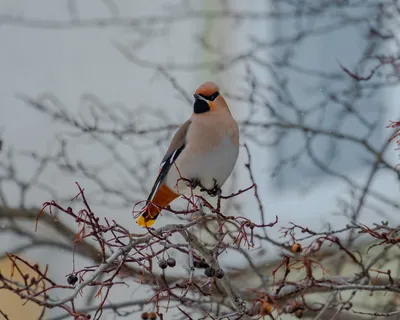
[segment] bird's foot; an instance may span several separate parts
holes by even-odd
[[[211,190],[207,190],[208,194],[212,197],[218,196],[222,194],[222,191],[220,187],[218,186],[213,187]]]
[[[203,187],[201,190],[203,193],[204,191],[206,192],[212,197],[218,196],[222,194],[222,190],[221,189],[217,183],[217,182],[214,178],[214,185],[212,189],[207,189]]]
[[[201,186],[200,181],[197,179],[191,179],[188,185],[192,190],[196,189],[199,186]]]

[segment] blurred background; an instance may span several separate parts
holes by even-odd
[[[72,242],[75,225],[61,214],[56,218],[68,228],[62,231],[50,223],[41,222],[35,234],[35,218],[44,202],[54,200],[69,206],[75,205],[72,199],[78,192],[75,181],[84,187],[93,209],[99,216],[113,219],[133,232],[139,231],[131,212],[134,204],[145,199],[155,179],[159,163],[176,128],[191,115],[192,92],[204,81],[211,80],[219,85],[241,129],[241,144],[247,143],[250,151],[252,168],[264,208],[266,223],[279,217],[279,224],[267,232],[269,237],[281,242],[281,227],[294,223],[320,232],[338,229],[353,221],[369,224],[383,220],[398,224],[399,192],[399,176],[394,168],[400,160],[394,146],[387,142],[392,132],[386,127],[390,120],[399,120],[399,67],[398,28],[400,5],[398,1],[370,0],[265,0],[245,1],[223,0],[152,2],[148,1],[2,0],[0,4],[0,137],[0,254],[5,258],[5,252],[17,252],[33,263],[49,264],[49,274],[62,284],[72,269]],[[239,270],[246,284],[253,275],[247,274],[249,259],[256,259],[259,270],[266,270],[279,258],[280,248],[267,244],[249,251],[249,257],[235,252],[220,259],[228,270]],[[18,299],[0,289],[0,309],[5,310],[11,319],[37,319],[43,311],[29,304],[22,308]],[[225,210],[231,215],[245,216],[255,222],[261,221],[257,202],[250,191],[228,202]],[[247,187],[252,184],[244,164],[248,161],[246,150],[242,148],[234,174],[224,188],[225,194]],[[111,302],[148,296],[152,289],[132,284],[129,288],[114,289]],[[96,257],[90,256],[90,248],[82,245],[75,256],[76,269],[92,264]],[[46,310],[45,319],[61,319],[61,310]],[[159,221],[163,224],[179,220],[167,212]],[[352,237],[349,246],[363,245],[362,239]],[[118,319],[111,311],[103,315],[103,319]],[[80,307],[90,306],[92,301],[81,299]],[[7,263],[4,259],[0,271],[6,273]],[[202,237],[207,238],[207,232],[198,230]]]

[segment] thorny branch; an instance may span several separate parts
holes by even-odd
[[[243,112],[238,117],[242,139],[249,151],[249,164],[245,166],[251,183],[219,197],[226,207],[218,208],[210,215],[195,217],[194,210],[165,208],[165,215],[174,213],[180,222],[134,234],[124,225],[95,213],[112,208],[131,210],[132,204],[144,200],[155,166],[155,146],[163,150],[177,126],[176,121],[150,106],[109,106],[93,93],[84,93],[80,102],[84,111],[77,116],[53,93],[44,93],[34,97],[18,93],[16,97],[60,125],[60,132],[56,137],[57,147],[47,154],[36,150],[17,150],[1,139],[0,158],[0,220],[2,233],[16,235],[26,241],[1,256],[12,264],[13,274],[20,274],[22,282],[0,273],[1,287],[47,308],[62,308],[65,314],[51,318],[100,319],[107,311],[124,318],[141,312],[149,316],[190,318],[234,319],[247,317],[276,319],[282,314],[319,319],[360,319],[364,316],[395,318],[398,314],[400,229],[396,220],[400,204],[396,187],[400,178],[398,163],[388,154],[400,135],[398,113],[389,124],[383,122],[382,115],[390,109],[379,97],[385,90],[398,89],[400,65],[398,30],[400,7],[397,1],[339,1],[323,0],[316,2],[268,1],[267,10],[237,10],[226,5],[224,0],[210,10],[199,9],[185,0],[154,15],[121,16],[117,2],[106,0],[110,16],[85,18],[71,0],[68,4],[69,20],[32,18],[27,15],[0,14],[0,25],[52,30],[86,28],[122,28],[132,31],[134,45],[117,43],[116,48],[131,66],[137,65],[163,77],[166,86],[183,98],[180,103],[191,104],[189,89],[180,79],[181,73],[207,69],[221,76],[235,74],[235,88],[221,86],[228,103]],[[299,190],[313,186],[325,179],[339,183],[350,197],[338,199],[339,214],[348,218],[348,222],[340,227],[313,228],[302,223],[302,217],[291,211],[293,224],[276,226],[278,222],[264,223],[281,212],[270,212],[261,187],[262,180],[272,180],[251,168],[258,152],[266,150],[277,157],[271,175],[282,188]],[[139,47],[143,49],[161,34],[166,37],[173,27],[200,21],[209,23],[228,21],[233,22],[232,36],[247,39],[240,47],[226,52],[206,37],[192,36],[187,45],[198,46],[211,57],[205,61],[188,62],[157,60],[140,54]],[[51,278],[48,271],[53,267],[33,264],[24,259],[24,253],[39,247],[61,248],[73,258],[74,263],[66,283]],[[60,194],[43,177],[52,168],[72,176],[87,188],[79,190],[79,202]],[[113,184],[105,173],[109,166],[107,161],[94,164],[76,155],[75,146],[81,140],[100,147],[106,159],[118,168]],[[315,62],[313,41],[324,43],[328,40],[334,49],[342,48],[332,65],[329,61],[329,53],[324,52],[321,65]],[[127,283],[133,291],[144,287],[148,289],[148,296],[117,303],[111,297]],[[355,33],[362,40],[354,58],[347,61],[342,57],[353,53],[345,35]],[[240,195],[254,191],[256,212],[247,212]],[[29,160],[35,167],[30,176],[21,176],[18,161],[22,159]],[[283,32],[264,36],[254,30],[273,29],[259,23],[275,23]],[[78,302],[87,287],[93,288],[93,296],[84,307]],[[75,259],[88,257],[93,264],[80,269],[75,267]],[[46,196],[32,203],[28,195],[34,190],[41,190]],[[57,240],[45,238],[44,225],[57,233]],[[38,202],[53,198],[39,216]],[[245,260],[245,267],[239,268],[235,262],[237,256]],[[383,180],[396,182],[385,189],[378,182]],[[8,191],[11,183],[19,192],[11,197]],[[178,275],[170,274],[168,262],[176,267]],[[20,270],[21,264],[31,269],[29,276]],[[38,216],[40,230],[35,233],[33,226]],[[61,299],[54,294],[57,289],[66,293]],[[187,199],[186,209],[197,202],[193,199]],[[155,126],[143,127],[149,118]],[[365,219],[373,214],[375,223]],[[7,320],[7,315],[0,309],[0,315]],[[321,205],[321,214],[328,210]],[[381,130],[386,126],[394,131]]]

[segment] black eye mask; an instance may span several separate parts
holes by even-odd
[[[218,91],[209,96],[207,96],[200,94],[199,95],[205,99],[209,101],[213,101],[219,96],[219,92]]]

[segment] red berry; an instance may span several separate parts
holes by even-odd
[[[141,319],[145,320],[148,319],[148,314],[149,313],[146,312],[142,313],[141,318]]]

